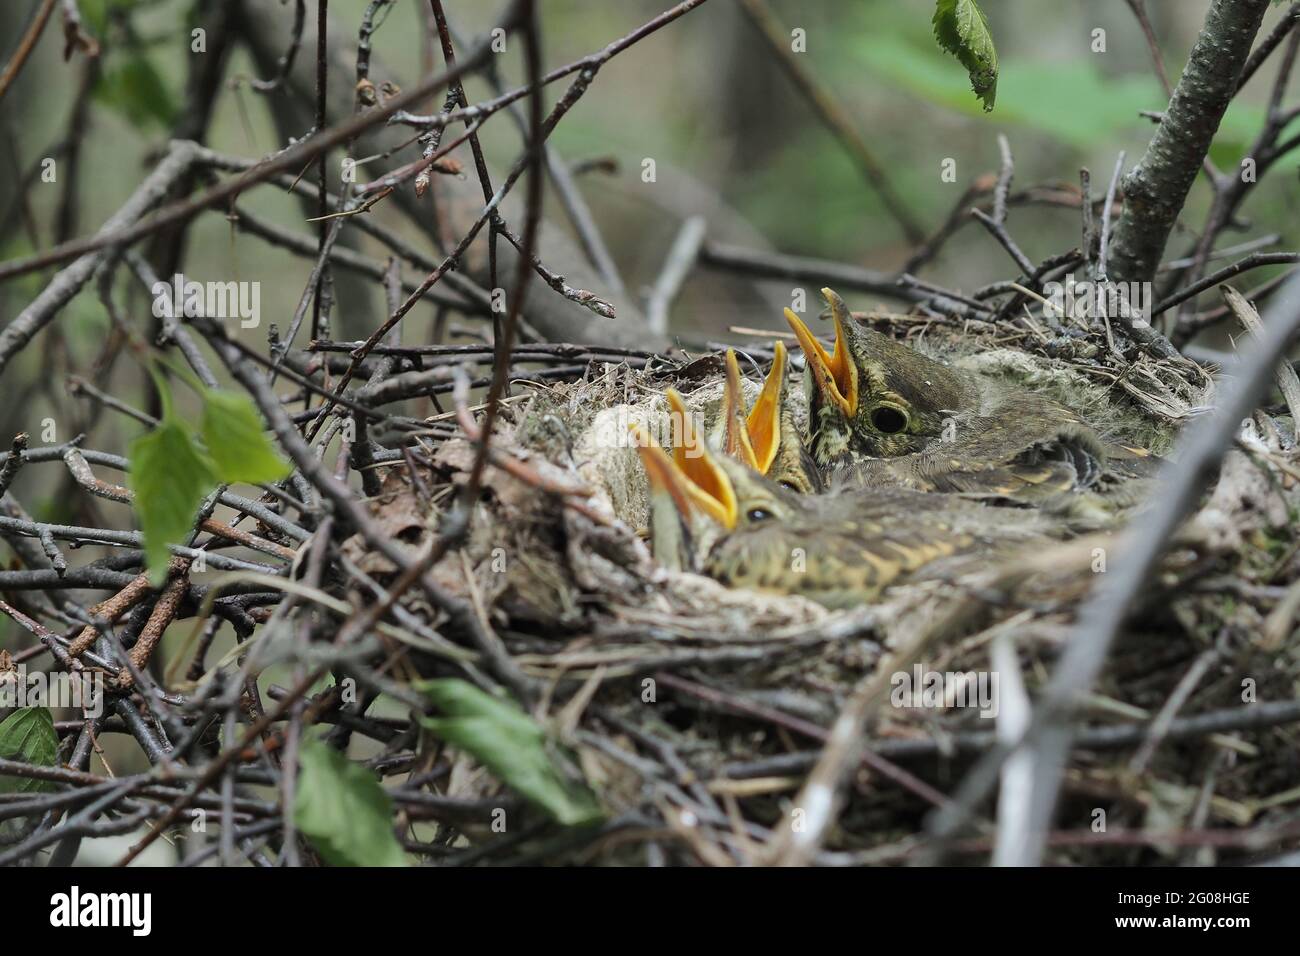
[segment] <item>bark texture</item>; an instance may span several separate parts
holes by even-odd
[[[1168,107],[1140,163],[1123,180],[1124,208],[1113,236],[1109,256],[1111,278],[1118,281],[1150,281],[1154,275],[1169,236],[1208,151],[1224,112],[1236,91],[1240,76],[1270,0],[1214,0]]]

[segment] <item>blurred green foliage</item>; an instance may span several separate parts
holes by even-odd
[[[998,79],[998,59],[993,38],[985,15],[974,0],[938,0],[932,21],[935,36],[941,48],[953,55],[966,67],[975,93],[981,101],[985,112],[992,111],[995,105]]]

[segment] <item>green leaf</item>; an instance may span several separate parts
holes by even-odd
[[[170,90],[146,53],[138,48],[128,50],[118,56],[126,59],[106,70],[95,91],[96,98],[124,115],[131,125],[143,129],[154,123],[163,128],[172,126],[179,111]]]
[[[373,773],[349,760],[325,743],[315,740],[304,743],[299,758],[299,773],[294,811],[296,824],[326,861],[334,866],[373,866],[400,867],[408,865],[408,860],[394,834],[391,801]]]
[[[998,59],[987,20],[975,0],[938,0],[932,23],[936,40],[943,49],[956,57],[968,71],[973,90],[987,112],[993,109],[996,97],[998,74]]]
[[[262,420],[251,400],[244,396],[229,392],[205,390],[202,433],[218,477],[224,483],[244,482],[255,484],[275,481],[285,477],[293,470],[277,453],[265,434]]]
[[[601,811],[593,795],[583,786],[572,783],[563,775],[552,760],[545,731],[518,707],[484,692],[461,679],[424,680],[416,685],[447,716],[443,718],[421,717],[421,723],[438,737],[474,756],[495,776],[551,815],[558,823],[571,826],[587,824],[600,819]]]
[[[1039,131],[1088,154],[1101,143],[1116,137],[1149,136],[1152,124],[1138,114],[1142,110],[1163,109],[1168,101],[1150,72],[1114,76],[1102,74],[1095,57],[1048,61],[1010,60],[1000,65],[1000,76],[1006,81],[996,104],[1001,122]],[[845,61],[852,70],[864,70],[932,103],[963,114],[978,115],[980,103],[950,82],[950,64],[927,37],[923,44],[903,34],[883,34],[854,46]],[[1213,149],[1236,153],[1220,165],[1236,165],[1264,122],[1263,110],[1252,104],[1233,102],[1220,124]],[[1071,103],[1069,111],[1057,108],[1062,102]]]
[[[216,480],[208,461],[200,452],[185,425],[174,419],[165,419],[154,430],[134,440],[129,449],[128,485],[134,493],[134,505],[144,534],[146,558],[152,581],[158,587],[165,579],[169,556],[168,545],[179,543],[189,535],[197,511],[205,496],[215,488]]]
[[[29,707],[16,710],[0,724],[0,758],[41,766],[56,766],[58,739],[50,709],[43,707]],[[0,793],[34,793],[54,790],[54,784],[48,781],[0,776]]]

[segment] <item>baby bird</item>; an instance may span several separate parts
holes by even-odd
[[[857,484],[947,492],[966,492],[1069,511],[1074,504],[1067,496],[1086,491],[1103,491],[1105,485],[1143,472],[1144,451],[1106,443],[1078,414],[1050,398],[940,363],[853,320],[844,301],[830,289],[823,289],[835,326],[835,349],[830,354],[792,310],[784,313],[806,357],[809,405],[808,448],[823,472]]]
[[[742,462],[715,451],[702,441],[689,458],[676,446],[671,456],[638,426],[632,426],[651,488],[655,556],[673,568],[695,569],[727,585],[771,592],[801,594],[834,609],[876,601],[886,588],[932,568],[953,571],[968,563],[983,564],[1016,545],[1041,540],[1061,529],[1045,516],[1028,510],[1007,521],[1007,512],[954,496],[897,488],[839,488],[817,495],[802,495],[760,474]]]

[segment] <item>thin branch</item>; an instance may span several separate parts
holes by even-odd
[[[1077,623],[1035,713],[1033,724],[1019,746],[1031,747],[1035,771],[1030,811],[1021,822],[1023,830],[1021,865],[1036,865],[1041,857],[1074,731],[1067,718],[1080,696],[1092,686],[1138,594],[1148,583],[1179,522],[1194,504],[1201,489],[1223,452],[1264,391],[1280,356],[1284,355],[1300,326],[1300,279],[1292,279],[1271,309],[1264,333],[1239,363],[1236,377],[1222,388],[1215,413],[1192,424],[1182,440],[1180,453],[1163,468],[1157,481],[1161,491],[1124,534],[1106,574],[1097,576],[1097,583],[1077,614]],[[964,810],[976,805],[996,784],[998,767],[1018,745],[994,748],[971,770],[958,792],[956,805]],[[954,834],[963,822],[963,815],[938,811],[930,831],[941,838]]]
[[[684,221],[677,234],[647,299],[646,308],[646,320],[650,329],[657,333],[666,333],[668,328],[669,310],[681,287],[695,266],[706,234],[707,225],[704,217],[696,216]]]
[[[268,93],[276,90],[282,86],[291,70],[301,44],[306,15],[306,0],[295,0],[294,19],[289,46],[279,60],[277,75],[270,80],[252,79],[250,85],[259,92]]]
[[[428,78],[370,111],[350,118],[327,130],[319,131],[251,168],[242,175],[223,182],[194,197],[169,204],[144,221],[101,232],[92,238],[73,240],[36,255],[0,264],[0,282],[5,280],[87,255],[110,246],[125,246],[168,226],[187,221],[200,210],[226,202],[255,185],[281,173],[299,171],[319,155],[360,135],[406,107],[422,100],[455,78],[478,68],[484,58],[492,54],[490,46],[485,40],[453,68]],[[193,152],[195,143],[173,145],[173,154],[183,149]]]
[[[914,245],[922,243],[926,232],[902,199],[894,190],[882,166],[855,128],[852,120],[833,96],[814,76],[790,47],[790,34],[780,23],[765,0],[740,0],[740,7],[760,33],[787,74],[851,157],[892,218],[898,223],[908,241]]]
[[[1125,0],[1137,19],[1145,38],[1152,61],[1153,67],[1166,97],[1170,98],[1174,92],[1164,65],[1158,41],[1147,13],[1144,0]]]
[[[1269,5],[1269,0],[1213,0],[1202,31],[1190,54],[1188,64],[1140,163],[1124,178],[1125,207],[1116,228],[1110,260],[1118,281],[1151,281],[1163,255],[1166,242],[1206,156],[1222,116],[1235,93],[1251,45]]]
[[[529,132],[525,156],[528,178],[525,219],[519,257],[513,287],[507,302],[507,314],[500,328],[500,337],[495,341],[496,353],[492,380],[486,400],[487,407],[481,429],[482,433],[462,499],[467,509],[472,509],[476,503],[488,457],[494,424],[507,383],[511,352],[513,348],[519,314],[532,273],[531,260],[539,232],[544,179],[542,144],[547,132],[544,128],[541,73],[540,30],[535,0],[524,0],[521,15],[526,67],[534,90],[529,100]]]
[[[1275,381],[1284,399],[1292,418],[1292,439],[1300,442],[1300,379],[1290,362],[1285,359],[1278,363],[1275,375]],[[1230,286],[1224,284],[1220,289],[1226,304],[1236,316],[1243,327],[1254,337],[1259,338],[1263,332],[1263,324],[1258,313],[1246,298]]]
[[[1151,310],[1152,318],[1220,284],[1226,280],[1247,271],[1264,266],[1295,263],[1300,261],[1300,253],[1282,253],[1254,253],[1226,267],[1172,295],[1154,305]]]
[[[1300,3],[1293,3],[1266,38],[1254,49],[1242,70],[1237,89],[1244,87],[1268,58],[1300,21]]]
[[[1,101],[27,61],[47,24],[54,7],[55,0],[42,0],[33,20],[21,39],[16,50],[0,76],[0,99]]]

